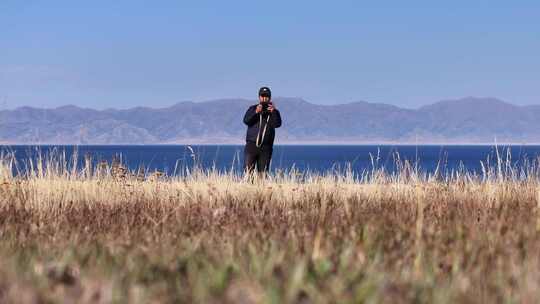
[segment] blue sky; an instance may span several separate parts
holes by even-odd
[[[342,103],[360,100],[388,103],[413,108],[440,100],[472,96],[493,96],[518,104],[540,104],[540,1],[325,1],[84,1],[62,1],[0,0],[0,107],[9,108],[24,105],[51,107],[69,104],[95,108],[144,106],[159,107],[187,100],[198,101],[230,97],[254,98],[260,85],[271,85],[275,96],[302,97],[311,102],[326,104]]]

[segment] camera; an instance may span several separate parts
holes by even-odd
[[[272,103],[270,102],[263,102],[262,104],[261,102],[262,108],[262,113],[267,114],[265,113],[269,113],[268,108]]]

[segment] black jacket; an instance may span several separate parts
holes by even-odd
[[[272,112],[274,113],[264,114],[256,113],[256,109],[257,105],[253,105],[248,108],[245,114],[244,118],[244,122],[248,127],[246,135],[246,142],[251,142],[255,143],[257,139],[259,132],[259,126],[261,129],[261,137],[268,118],[268,124],[265,136],[262,143],[264,145],[273,145],[274,140],[275,136],[275,128],[279,128],[282,123],[280,113],[277,109]],[[262,117],[262,124],[261,121],[261,115]]]

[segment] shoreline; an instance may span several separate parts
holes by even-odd
[[[291,142],[275,143],[274,146],[540,146],[540,142],[521,143],[511,142],[500,142],[496,143],[490,142],[480,142],[476,143],[464,142],[425,142],[421,143],[407,142],[322,142]],[[28,143],[8,142],[6,143],[0,142],[0,147],[13,146],[242,146],[246,144],[242,142],[188,142],[166,143],[143,143],[139,144],[135,143],[87,143],[83,144],[77,143]]]

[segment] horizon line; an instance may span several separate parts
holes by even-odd
[[[540,103],[536,104],[518,104],[509,102],[497,97],[487,96],[468,96],[450,99],[443,99],[419,106],[414,108],[401,106],[384,102],[374,102],[361,99],[354,101],[331,104],[322,104],[309,101],[302,97],[277,96],[273,99],[293,99],[300,100],[313,105],[329,107],[347,105],[358,103],[364,103],[376,105],[386,105],[409,110],[418,110],[425,107],[445,102],[455,102],[467,100],[473,100],[477,101],[484,100],[503,103],[517,107],[540,106]],[[95,108],[68,103],[68,104],[52,107],[39,107],[27,105],[22,105],[12,108],[0,109],[0,112],[5,111],[12,111],[23,108],[29,108],[43,110],[54,110],[69,107],[75,107],[81,109],[100,111],[121,111],[139,108],[145,108],[154,110],[161,109],[167,109],[181,104],[192,103],[199,104],[208,103],[226,100],[237,101],[256,102],[256,98],[251,99],[242,97],[224,97],[222,98],[208,99],[199,101],[187,100],[177,102],[166,106],[154,107],[142,105],[135,105],[131,107],[123,108],[110,107],[106,108]]]

